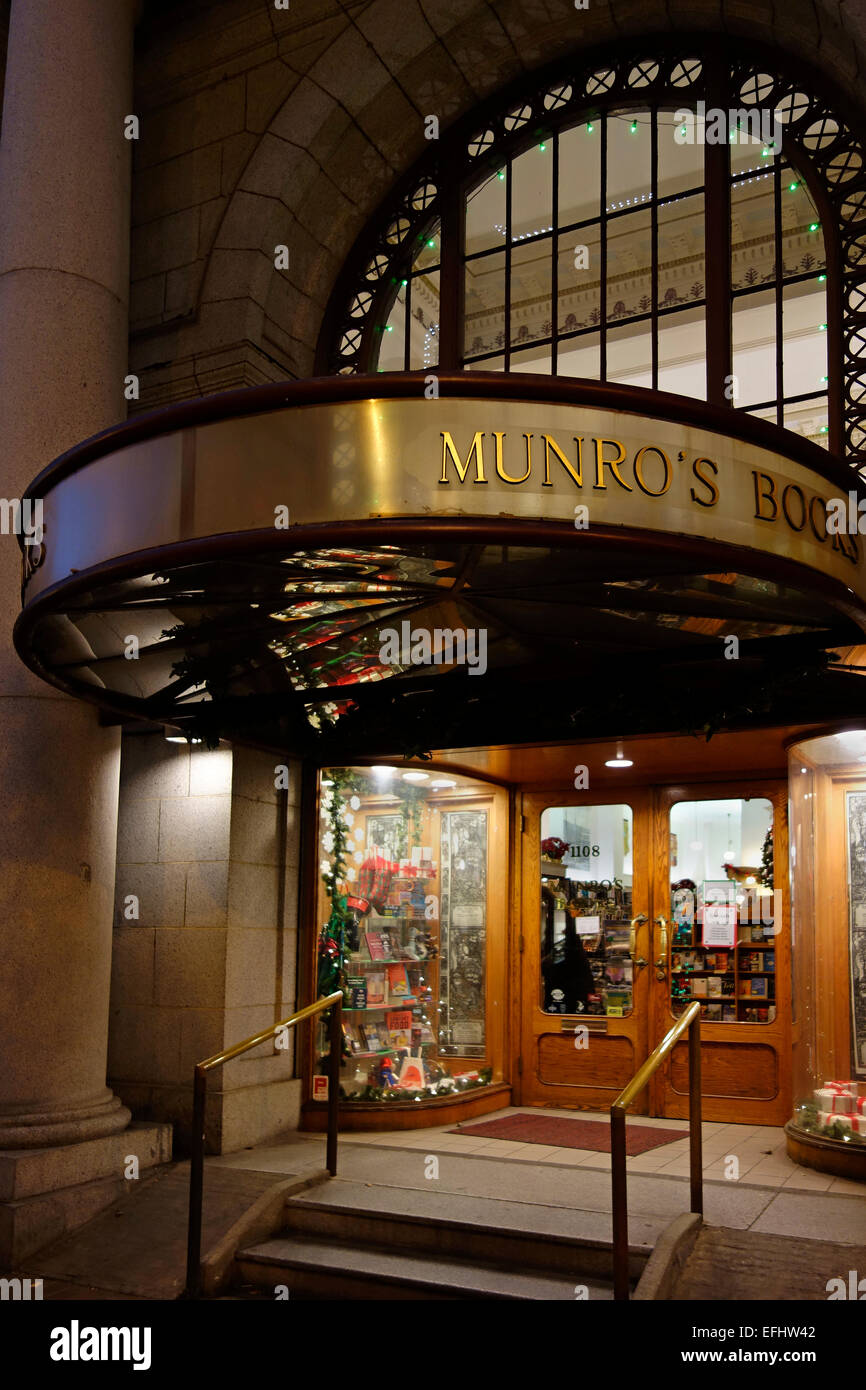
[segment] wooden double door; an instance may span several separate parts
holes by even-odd
[[[738,940],[729,957],[725,1001],[705,1010],[702,1022],[702,1086],[704,1119],[760,1125],[785,1124],[791,1114],[791,962],[787,859],[787,783],[742,781],[684,786],[618,786],[615,792],[590,794],[556,787],[519,795],[520,832],[514,930],[516,1059],[513,1071],[515,1104],[606,1110],[675,1021],[671,993],[703,989],[713,977],[709,970],[684,970],[693,977],[684,984],[683,962],[706,964],[699,953],[679,950],[684,935],[672,921],[672,884],[678,880],[676,836],[671,831],[671,809],[679,803],[724,805],[726,799],[759,800],[773,826],[775,919],[752,954],[748,927],[737,925]],[[550,863],[542,858],[542,815],[549,808],[606,807],[628,808],[630,815],[616,819],[629,840],[630,899],[610,913],[621,920],[610,959],[619,961],[613,979],[621,978],[623,956],[629,959],[630,990],[611,988],[603,1012],[551,1013],[550,930],[544,901],[558,894]],[[634,1108],[635,1113],[684,1118],[688,1112],[687,1045],[679,1044]],[[765,990],[750,1001],[749,988]],[[725,1011],[727,1022],[713,1016]]]

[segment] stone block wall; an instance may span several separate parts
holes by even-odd
[[[158,732],[124,737],[122,754],[108,1071],[116,1090],[137,1117],[174,1121],[178,1149],[186,1148],[191,1115],[193,1067],[198,1062],[289,1015],[296,1006],[299,778],[298,766],[290,764],[290,789],[284,798],[275,789],[275,755],[224,745],[214,751],[169,743]],[[208,1148],[229,1152],[297,1125],[300,1083],[294,1076],[294,1050],[276,1051],[270,1043],[210,1074],[207,1122]],[[285,862],[280,864],[280,815],[287,815]],[[278,920],[280,875],[285,882],[282,921]]]

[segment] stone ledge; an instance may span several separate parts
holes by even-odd
[[[0,1202],[11,1202],[108,1177],[122,1177],[127,1156],[135,1152],[142,1169],[169,1161],[171,1154],[171,1126],[166,1124],[133,1123],[118,1134],[63,1146],[0,1151]]]

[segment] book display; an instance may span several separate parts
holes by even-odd
[[[672,894],[670,951],[671,1011],[676,1018],[695,998],[700,1001],[703,1021],[770,1023],[776,1018],[774,922],[771,914],[772,895],[738,894],[726,883],[724,900],[715,885],[675,884]],[[724,938],[726,946],[717,945]]]
[[[441,779],[429,789],[402,785],[392,769],[331,770],[323,780],[322,818],[327,823],[322,838],[322,913],[331,912],[319,938],[318,994],[343,990],[343,1049],[340,1090],[342,1100],[369,1102],[425,1099],[486,1085],[492,1070],[466,1067],[462,1057],[484,1057],[484,952],[486,913],[486,812],[455,810],[454,779]],[[316,1030],[314,1075],[327,1075],[329,1049],[327,1016],[320,1016]]]

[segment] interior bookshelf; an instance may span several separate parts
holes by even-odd
[[[700,1003],[702,1020],[724,1022],[772,1022],[776,1016],[776,957],[772,919],[764,919],[757,925],[743,913],[738,913],[736,944],[728,947],[706,946],[700,943],[701,922],[678,922],[673,926],[670,950],[670,984],[671,1010],[676,1017],[695,999]]]

